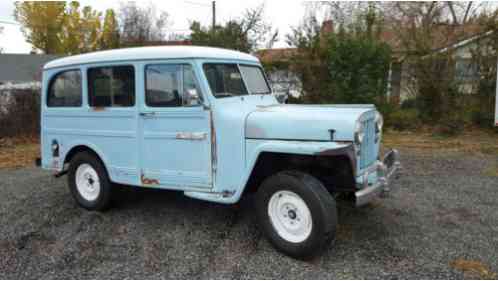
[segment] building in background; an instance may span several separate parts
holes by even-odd
[[[50,61],[58,58],[58,56],[50,55],[28,54],[0,54],[0,85],[12,84],[12,85],[36,82],[40,82],[43,65]]]

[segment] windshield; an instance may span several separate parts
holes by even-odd
[[[218,98],[225,97],[238,96],[252,94],[268,94],[271,92],[260,67],[256,66],[242,65],[240,67],[236,64],[204,64],[203,68],[212,92],[214,96]]]

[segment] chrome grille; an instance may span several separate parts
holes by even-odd
[[[375,142],[375,120],[373,118],[362,121],[365,134],[364,139],[361,145],[360,156],[360,169],[366,168],[375,162],[377,158],[377,146]]]

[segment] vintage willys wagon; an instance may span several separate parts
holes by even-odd
[[[59,59],[44,65],[41,140],[43,168],[53,170],[57,175],[68,174],[68,184],[75,199],[82,207],[91,210],[103,210],[108,207],[116,183],[139,187],[178,190],[193,198],[226,204],[237,203],[243,194],[256,192],[255,211],[264,233],[277,248],[291,256],[304,258],[315,255],[333,239],[337,222],[335,196],[342,193],[353,195],[356,206],[362,205],[386,191],[388,180],[399,166],[398,153],[393,149],[383,158],[379,157],[383,118],[372,105],[288,105],[279,103],[272,92],[258,59],[248,54],[223,49],[181,46],[137,48],[98,52]]]

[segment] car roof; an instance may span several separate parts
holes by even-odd
[[[44,65],[44,69],[59,68],[69,66],[105,62],[115,62],[137,60],[170,59],[198,58],[211,59],[222,59],[239,60],[255,62],[260,62],[257,58],[251,55],[237,51],[219,48],[192,46],[157,46],[155,47],[142,47],[118,49],[89,53],[62,58],[51,61]]]

